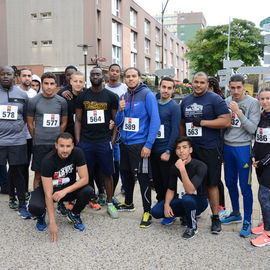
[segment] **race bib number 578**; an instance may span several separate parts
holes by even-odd
[[[5,105],[0,105],[0,119],[11,120],[17,120],[18,116],[18,108],[17,106]]]

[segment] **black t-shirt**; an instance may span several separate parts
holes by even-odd
[[[192,159],[185,167],[190,180],[194,186],[197,192],[197,195],[200,196],[207,198],[206,187],[207,167],[205,163],[196,159]],[[168,188],[172,190],[177,191],[177,178],[179,177],[182,182],[182,180],[181,175],[179,170],[176,167],[174,163],[170,168],[170,174],[169,179]]]
[[[46,177],[52,177],[54,188],[54,190],[60,190],[66,187],[75,183],[76,181],[76,168],[85,165],[86,163],[84,155],[80,148],[74,147],[70,155],[67,159],[61,159],[58,155],[56,148],[49,153],[48,153],[42,161],[41,170],[41,176]]]
[[[104,88],[102,91],[97,93],[92,91],[90,87],[82,93],[81,92],[77,98],[76,107],[78,109],[82,109],[82,116],[81,135],[80,140],[86,142],[98,142],[111,140],[112,132],[109,128],[109,123],[112,118],[112,110],[118,110],[118,96],[110,91]]]

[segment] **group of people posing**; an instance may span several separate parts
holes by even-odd
[[[120,82],[121,67],[117,64],[112,64],[109,68],[109,81],[105,86],[103,71],[97,66],[90,71],[91,88],[85,89],[84,75],[73,66],[68,66],[65,72],[68,84],[56,94],[56,76],[48,71],[42,75],[40,84],[42,89],[38,95],[31,88],[32,71],[26,67],[20,71],[21,83],[18,87],[14,85],[14,71],[9,67],[0,67],[0,166],[9,164],[8,179],[9,204],[10,208],[17,210],[24,219],[37,218],[36,227],[42,232],[47,226],[45,218],[48,211],[50,236],[53,242],[59,238],[54,212],[54,202],[57,202],[57,212],[68,217],[76,230],[83,231],[85,227],[79,215],[88,203],[95,209],[101,209],[96,200],[95,181],[99,191],[99,198],[106,205],[109,216],[116,219],[121,211],[135,211],[133,197],[135,182],[139,181],[143,208],[143,214],[140,224],[140,228],[149,228],[152,218],[162,218],[162,225],[171,225],[178,216],[186,229],[182,236],[185,240],[194,237],[197,232],[197,217],[210,205],[212,211],[211,220],[211,232],[218,235],[221,231],[221,224],[244,222],[239,236],[248,237],[252,232],[261,236],[250,241],[254,246],[270,245],[270,183],[267,179],[270,159],[270,88],[260,90],[260,101],[245,94],[245,81],[241,75],[232,75],[229,84],[231,96],[224,99],[216,80],[207,76],[204,72],[199,72],[194,75],[192,82],[193,93],[184,97],[180,105],[173,100],[175,81],[168,77],[162,78],[159,85],[160,99],[156,98],[149,88],[141,80],[140,71],[134,67],[127,68],[124,72],[125,85]],[[259,200],[261,205],[263,219],[257,228],[251,228],[251,220],[253,199],[251,185],[252,162],[256,170],[259,183]],[[224,189],[221,179],[221,170],[222,160],[224,164],[225,183],[228,189],[232,205],[230,216],[225,208]],[[122,203],[118,202],[114,194],[121,173],[125,197]],[[35,172],[33,191],[28,195],[28,170],[32,154],[31,169]],[[151,191],[150,178],[152,178],[156,194],[157,203],[151,208]],[[243,197],[244,214],[242,219],[239,205],[238,178]],[[179,186],[178,177],[183,183]]]

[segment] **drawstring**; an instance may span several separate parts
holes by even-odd
[[[134,90],[133,92],[132,105],[132,112],[134,108]]]

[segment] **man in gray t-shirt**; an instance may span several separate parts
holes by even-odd
[[[57,137],[60,133],[65,131],[67,123],[67,104],[65,100],[61,97],[55,94],[56,90],[56,77],[53,73],[47,72],[42,75],[41,80],[42,87],[43,91],[29,101],[27,113],[27,123],[29,131],[33,139],[33,157],[31,170],[35,171],[34,184],[34,189],[37,188],[41,178],[41,162],[45,155],[49,152],[54,148],[54,143]]]

